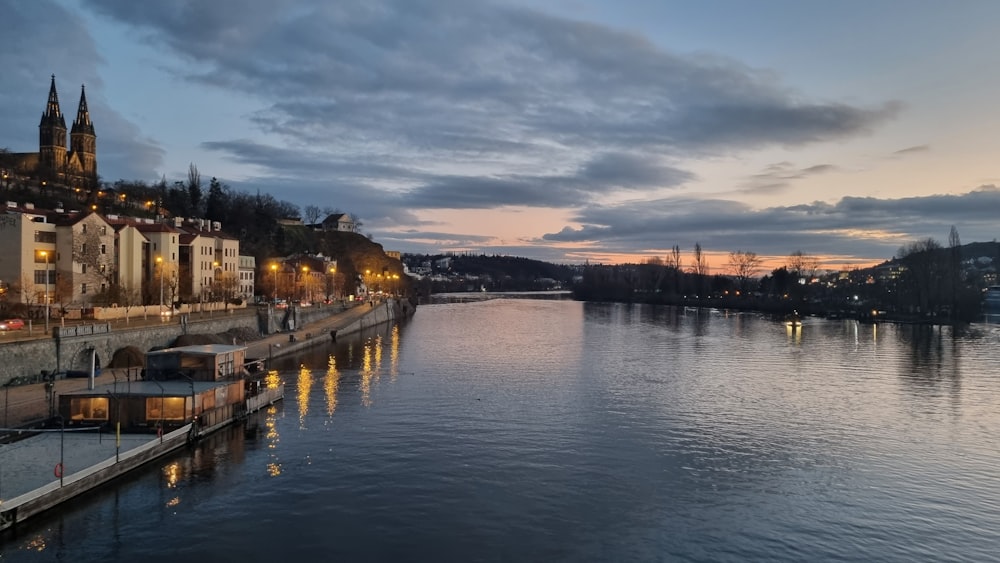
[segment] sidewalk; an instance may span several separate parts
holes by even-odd
[[[254,341],[244,343],[248,348],[246,356],[248,360],[255,359],[267,359],[290,353],[296,350],[316,343],[316,339],[322,338],[328,341],[332,340],[331,332],[345,329],[358,321],[374,309],[367,304],[363,303],[351,306],[320,321],[305,325],[297,330],[290,332],[276,333]],[[289,337],[293,335],[296,337],[294,343]],[[382,302],[376,306],[385,306],[386,302]]]

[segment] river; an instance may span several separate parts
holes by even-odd
[[[288,387],[284,403],[187,451],[67,505],[1,538],[0,561],[579,561],[996,561],[1000,548],[1000,359],[1000,326],[983,324],[961,329],[806,319],[800,329],[754,314],[650,306],[500,298],[483,302],[421,306],[412,319],[316,349],[277,366]]]

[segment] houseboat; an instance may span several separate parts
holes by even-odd
[[[278,400],[283,397],[283,385],[276,380],[268,382],[261,373],[250,374],[245,367],[247,347],[243,346],[213,344],[178,347],[148,352],[146,356],[146,366],[138,380],[121,380],[87,389],[63,393],[59,397],[59,413],[67,425],[119,427],[122,432],[151,432],[164,433],[191,423],[193,438],[208,433]]]

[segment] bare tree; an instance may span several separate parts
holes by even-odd
[[[807,254],[800,250],[796,250],[790,254],[786,265],[789,272],[802,277],[810,277],[815,274],[819,267],[819,260],[815,257]]]
[[[321,210],[318,206],[310,204],[311,205],[307,205],[303,208],[304,214],[304,218],[307,225],[312,225],[317,223],[321,214]]]
[[[196,216],[203,216],[202,201],[203,197],[202,184],[199,171],[196,165],[192,163],[189,166],[187,188],[191,211]]]
[[[745,291],[747,287],[748,280],[756,274],[761,265],[762,261],[755,252],[738,250],[729,253],[728,267],[736,278],[741,289]]]
[[[230,303],[236,296],[239,290],[239,280],[235,273],[231,272],[224,272],[215,279],[212,284],[212,292],[215,297],[224,301],[226,311]]]
[[[356,233],[360,233],[362,229],[363,224],[359,216],[353,213],[349,215],[349,216],[353,224],[355,234]]]
[[[692,273],[698,276],[707,276],[709,271],[707,260],[704,255],[700,243],[696,243],[694,249],[694,257],[691,269]]]

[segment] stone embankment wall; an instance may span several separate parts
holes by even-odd
[[[53,328],[53,337],[0,344],[0,387],[16,377],[40,375],[43,371],[51,373],[72,370],[88,370],[91,349],[95,349],[101,366],[106,365],[116,351],[132,345],[143,351],[171,345],[181,334],[217,334],[233,329],[248,329],[265,333],[272,333],[277,323],[269,315],[276,312],[261,310],[259,314],[220,314],[214,318],[188,321],[186,316],[178,316],[168,323],[127,328],[114,327],[107,323]],[[333,327],[341,334],[346,334],[411,314],[414,307],[405,301],[390,300],[374,307],[362,317],[346,326]],[[343,312],[336,306],[295,310],[296,325],[303,328]],[[283,345],[282,354],[316,343],[303,342],[295,346]],[[316,332],[315,337],[324,336],[329,341],[329,334]]]
[[[7,343],[0,345],[0,386],[15,377],[37,375],[43,371],[52,372],[71,370],[87,370],[91,349],[95,350],[101,365],[106,365],[116,351],[127,346],[134,346],[144,351],[157,347],[169,346],[178,336],[188,333],[198,333],[211,334],[225,332],[232,328],[249,328],[256,330],[258,326],[257,315],[221,316],[212,319],[195,322],[181,322],[180,318],[164,324],[131,328],[113,328],[107,323],[54,328],[52,338]]]

